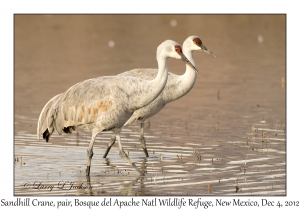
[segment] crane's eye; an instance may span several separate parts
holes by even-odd
[[[202,45],[202,41],[198,38],[194,38],[193,40],[194,44],[195,44],[200,47]]]
[[[182,54],[182,48],[180,46],[176,45],[175,47],[175,51],[179,54]]]

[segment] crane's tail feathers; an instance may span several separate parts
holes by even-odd
[[[88,84],[93,80],[87,80],[76,84],[70,88],[64,93],[59,94],[50,99],[42,110],[38,120],[37,133],[38,140],[40,140],[40,136],[42,135],[44,140],[45,138],[47,142],[54,131],[60,135],[64,132],[67,133],[71,133],[71,129],[75,130],[75,128],[80,124],[76,123],[70,124],[70,116],[68,116],[68,113],[63,112],[65,100],[68,106],[70,102],[67,99],[72,97],[80,87],[84,85]],[[81,109],[77,109],[77,115],[74,113],[77,118],[81,113]],[[79,97],[83,97],[80,94]],[[76,117],[72,117],[75,119]]]
[[[68,133],[72,133],[72,130],[74,130],[75,132],[76,128],[75,126],[68,126],[70,127],[65,127],[63,128],[63,132]]]
[[[43,139],[45,139],[47,143],[49,141],[50,137],[51,136],[54,130],[52,130],[52,132],[49,132],[49,131],[47,128],[46,131],[43,132]],[[68,127],[64,127],[63,130],[65,133],[72,133],[72,130],[74,130],[75,132],[76,128],[75,126],[70,126]]]
[[[62,134],[63,124],[63,115],[60,111],[62,103],[62,98],[63,94],[59,94],[60,97],[55,98],[47,115],[46,119],[47,123],[47,127],[49,131],[51,134],[55,131],[56,132],[60,135]]]
[[[45,141],[48,142],[51,135],[51,134],[48,129],[43,133],[43,139],[47,140]]]
[[[59,97],[63,94],[58,94],[48,101],[47,103],[42,110],[39,117],[38,121],[37,132],[37,136],[38,140],[40,140],[40,136],[43,135],[43,139],[45,139],[47,137],[46,141],[48,141],[50,137],[50,136],[53,132],[53,126],[52,129],[47,125],[49,125],[48,120],[49,116],[50,117],[52,116],[50,114],[54,103],[58,101]],[[53,125],[53,122],[52,123]]]
[[[62,113],[56,110],[56,117],[54,121],[53,120],[53,125],[56,132],[60,135],[62,134],[64,127],[63,128],[63,123],[62,118],[63,120],[62,115]]]

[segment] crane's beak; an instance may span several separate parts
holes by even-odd
[[[198,71],[194,65],[188,60],[184,54],[181,54],[181,57],[182,61],[183,61],[188,65],[196,72],[198,73]]]
[[[211,55],[216,58],[217,57],[213,52],[209,50],[202,44],[200,45],[202,46],[200,46],[203,51]]]

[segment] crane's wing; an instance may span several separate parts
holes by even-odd
[[[64,132],[69,131],[69,127],[75,127],[81,125],[85,125],[93,123],[100,116],[111,114],[116,109],[118,105],[122,105],[122,102],[125,101],[124,96],[130,97],[124,90],[119,88],[119,84],[115,78],[111,77],[99,77],[78,83],[70,88],[64,93],[59,97],[59,100],[54,101],[52,106],[48,113],[47,117],[47,121],[48,129],[50,133],[54,131],[60,134],[64,131]]]

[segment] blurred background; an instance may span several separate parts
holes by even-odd
[[[134,68],[145,67],[157,68],[156,55],[156,48],[163,41],[169,39],[176,41],[181,44],[189,35],[196,35],[200,37],[204,45],[218,56],[217,60],[205,53],[195,52],[194,58],[200,71],[195,87],[207,82],[236,84],[240,82],[255,81],[256,85],[266,85],[258,88],[262,98],[267,95],[278,93],[269,86],[275,82],[280,84],[282,77],[285,77],[285,68],[286,22],[285,15],[15,15],[15,105],[20,107],[29,106],[28,108],[34,107],[40,110],[45,103],[53,96],[64,91],[72,85],[85,79],[107,75],[114,75]],[[184,73],[185,68],[183,63],[173,59],[169,59],[168,63],[170,71],[179,74]],[[281,94],[282,100],[286,97]]]
[[[179,146],[185,155],[192,151],[190,143],[202,153],[198,143],[212,144],[203,154],[220,157],[222,167],[233,166],[228,162],[243,160],[253,155],[253,164],[271,167],[265,172],[268,176],[278,169],[281,177],[278,181],[278,191],[268,192],[264,194],[285,194],[285,164],[286,68],[286,15],[51,15],[46,15],[14,15],[14,69],[15,155],[27,154],[29,159],[32,155],[30,151],[34,145],[46,147],[50,144],[62,145],[66,143],[66,139],[61,139],[54,136],[49,144],[41,145],[36,142],[36,130],[39,113],[50,98],[59,93],[63,92],[76,83],[86,79],[108,75],[115,75],[136,68],[157,68],[156,55],[156,47],[165,40],[170,39],[182,44],[187,37],[193,35],[199,36],[205,46],[216,54],[217,59],[204,52],[194,52],[194,57],[199,73],[194,87],[186,96],[168,105],[158,114],[151,118],[145,132],[152,136],[147,143],[150,148],[155,139],[169,147],[161,149],[161,154],[172,159],[175,153],[170,146]],[[256,145],[252,137],[262,130],[270,132],[263,136],[274,137],[273,147],[269,144],[274,153],[267,163],[263,161],[266,154],[259,156],[253,151],[264,149],[259,140]],[[168,59],[168,70],[179,75],[185,73],[185,66],[183,62],[173,59]],[[132,141],[137,143],[136,147],[140,148],[136,137],[139,125],[128,127],[132,130],[124,134],[127,139],[127,145]],[[78,167],[85,167],[86,148],[91,134],[87,134],[81,149],[83,157],[78,159]],[[22,183],[27,176],[22,175],[21,169],[15,168],[17,176],[16,183]],[[226,187],[221,184],[219,190],[215,190],[210,193],[226,194]],[[229,170],[226,176],[236,179],[236,171]],[[100,148],[104,150],[109,138],[109,133],[106,141],[98,143]],[[263,176],[253,178],[253,183],[268,179]],[[184,170],[196,175],[200,172],[189,168]],[[138,150],[134,147],[128,147],[132,154]],[[246,145],[242,148],[235,146],[242,142]],[[215,168],[214,164],[210,162],[205,166]],[[34,170],[33,166],[27,168],[29,174]],[[198,190],[201,195],[208,190],[206,184],[203,192]],[[233,148],[228,154],[223,148]],[[152,194],[151,190],[137,194]],[[257,194],[256,190],[244,191]],[[114,158],[119,159],[117,149]],[[60,161],[60,167],[64,168],[64,163]],[[250,139],[251,147],[245,139]],[[177,193],[182,193],[182,185]],[[142,149],[137,155],[142,156]]]

